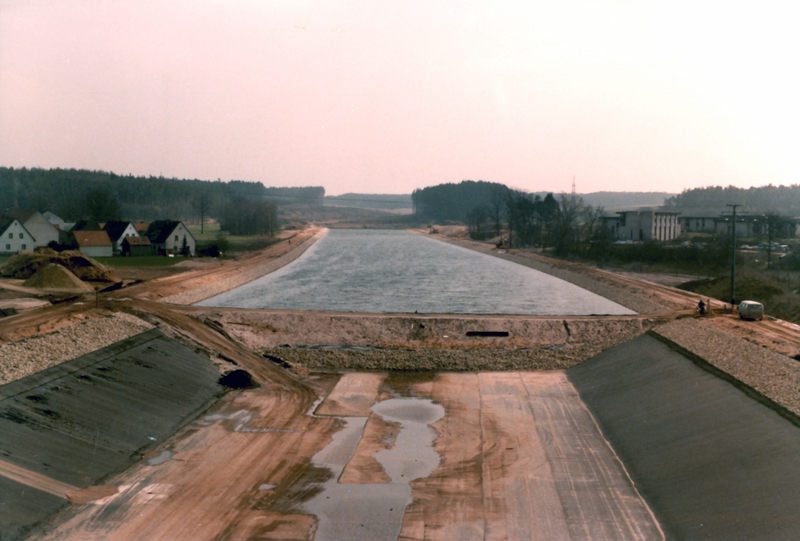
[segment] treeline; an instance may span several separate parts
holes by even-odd
[[[466,220],[468,214],[476,208],[486,205],[502,205],[509,190],[505,185],[491,182],[466,180],[457,184],[449,183],[413,190],[412,195],[412,201],[414,213],[434,221],[455,221],[462,222]]]
[[[741,205],[739,212],[756,213],[762,213],[771,212],[786,216],[800,216],[800,185],[778,186],[771,185],[749,188],[740,188],[732,186],[724,187],[717,186],[691,189],[669,198],[665,202],[665,208],[678,211],[705,212],[712,215],[731,210],[725,205],[732,204]]]
[[[553,249],[557,254],[564,254],[595,251],[599,245],[608,246],[610,242],[610,232],[601,228],[603,208],[586,204],[581,197],[575,194],[561,194],[557,197],[550,193],[544,196],[511,189],[503,184],[469,180],[456,184],[449,183],[414,191],[412,195],[415,213],[420,217],[436,222],[454,221],[467,224],[471,238],[482,239],[503,236],[502,242],[515,247],[533,246]]]
[[[174,219],[190,222],[196,222],[209,217],[221,217],[229,207],[249,203],[259,204],[268,200],[273,203],[321,201],[324,196],[324,187],[296,188],[266,188],[262,183],[236,180],[228,182],[217,181],[169,179],[159,177],[123,176],[110,172],[68,169],[12,168],[0,167],[0,210],[13,209],[35,209],[43,212],[48,210],[69,221],[88,219],[102,222],[122,218],[133,221],[152,221],[160,219]]]
[[[280,230],[276,205],[269,201],[257,202],[239,200],[232,202],[225,206],[220,215],[220,228],[234,235],[250,236],[255,235],[274,235]]]

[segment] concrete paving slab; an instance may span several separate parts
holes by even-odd
[[[217,383],[219,373],[210,360],[189,348],[166,337],[158,330],[152,330],[79,358],[0,387],[0,457],[9,466],[0,472],[14,470],[16,483],[26,477],[18,472],[30,472],[30,479],[52,479],[54,487],[63,484],[83,488],[91,486],[111,474],[122,471],[134,463],[143,451],[156,445],[212,404],[224,391]],[[9,485],[6,478],[0,487],[13,492],[0,492],[0,500],[11,502],[9,509],[27,505],[19,498],[16,485]],[[0,521],[0,539],[14,538]],[[52,509],[45,507],[36,522],[46,517]]]
[[[779,540],[796,539],[800,524],[800,429],[775,411],[717,376],[652,336],[645,335],[619,345],[568,371],[569,377],[629,472],[635,484],[659,520],[669,539],[714,540],[760,539]]]

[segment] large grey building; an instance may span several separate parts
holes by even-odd
[[[681,233],[681,227],[677,216],[681,213],[647,210],[617,212],[617,216],[603,217],[604,226],[610,229],[614,238],[621,240],[645,241],[650,240],[668,241],[678,238]]]

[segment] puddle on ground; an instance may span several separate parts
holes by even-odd
[[[169,451],[162,451],[158,456],[151,458],[147,460],[147,464],[151,466],[159,465],[167,462],[173,459],[173,453]]]
[[[400,532],[405,509],[412,499],[409,481],[428,476],[438,466],[440,458],[432,446],[437,434],[429,425],[445,415],[444,408],[428,399],[401,398],[386,400],[374,405],[371,410],[388,421],[400,423],[400,430],[393,449],[381,451],[372,455],[382,466],[392,481],[387,484],[339,484],[338,479],[355,452],[367,421],[366,417],[344,417],[345,427],[333,435],[333,441],[312,459],[313,466],[329,468],[333,473],[332,478],[323,485],[320,493],[304,504],[304,509],[319,518],[314,541],[341,540],[396,540]]]

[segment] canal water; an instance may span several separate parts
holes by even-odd
[[[274,309],[385,313],[406,313],[542,315],[634,314],[631,310],[562,280],[514,263],[404,231],[368,230],[331,230],[299,258],[285,267],[248,284],[198,303],[203,306]]]

